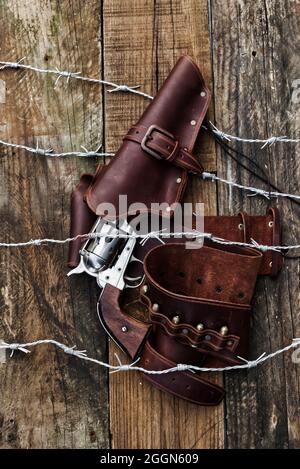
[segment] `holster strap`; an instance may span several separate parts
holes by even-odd
[[[144,373],[144,378],[149,381],[157,387],[170,393],[176,396],[187,400],[193,403],[203,405],[216,405],[221,402],[225,394],[224,389],[201,378],[199,374],[189,372],[189,371],[178,371],[165,374],[148,374]],[[177,364],[159,354],[157,351],[152,348],[149,341],[147,341],[143,350],[139,364],[139,365],[145,369],[154,370],[163,370],[169,368],[175,367]]]
[[[203,168],[196,158],[186,147],[182,148],[174,135],[160,127],[155,125],[147,127],[140,125],[136,125],[130,129],[128,133],[124,138],[124,140],[129,140],[140,144],[144,152],[157,159],[162,159],[190,172],[199,173],[203,173]]]
[[[136,358],[148,335],[151,328],[151,324],[142,322],[123,312],[122,308],[119,301],[121,291],[108,283],[102,291],[97,306],[98,316],[102,325],[106,331],[118,346],[133,359]]]

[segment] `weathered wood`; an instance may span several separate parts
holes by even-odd
[[[108,447],[107,375],[103,369],[89,366],[48,346],[42,346],[29,355],[17,353],[0,366],[0,447]],[[40,248],[1,250],[0,338],[9,341],[29,341],[41,338],[53,338],[69,345],[77,344],[81,348],[87,348],[89,354],[106,358],[105,335],[100,329],[95,311],[97,290],[93,282],[86,278],[66,278],[66,259],[67,247],[40,247]],[[80,148],[80,144],[93,149],[101,142],[102,96],[100,87],[74,82],[67,83],[62,77],[54,90],[54,77],[19,71],[1,71],[0,76],[6,96],[0,103],[0,137],[5,140],[39,146],[64,151]],[[11,0],[0,3],[0,55],[2,60],[17,60],[26,56],[25,62],[45,67],[81,71],[84,75],[99,76],[99,20],[98,1],[31,1]],[[69,229],[69,200],[71,189],[83,171],[94,171],[96,161],[80,159],[53,160],[1,147],[0,172],[1,240],[14,241],[45,237],[67,237]]]
[[[299,136],[299,104],[292,101],[292,82],[300,76],[300,64],[297,58],[300,44],[299,23],[300,1],[253,2],[241,1],[226,1],[226,8],[221,0],[212,0],[211,4],[213,23],[213,63],[215,82],[216,121],[220,128],[236,135],[252,137],[278,135]],[[227,441],[229,447],[283,447],[299,447],[300,440],[299,393],[299,365],[292,364],[291,353],[276,359],[255,370],[243,373],[231,373],[226,375],[227,400]],[[293,337],[299,336],[300,329],[299,316],[299,260],[287,261],[278,280],[260,279],[255,297],[252,325],[251,355],[254,359],[263,352],[269,352],[289,343]],[[299,148],[293,145],[277,144],[265,150],[245,144],[236,146],[264,166],[270,179],[286,192],[299,193]],[[219,186],[219,207],[224,214],[229,209],[233,212],[243,209],[249,210],[253,213],[263,212],[269,203],[256,197],[249,199],[244,193]],[[272,201],[272,205],[279,205],[283,220],[285,243],[295,244],[300,237],[299,222],[299,207],[286,200]],[[224,155],[220,155],[217,174],[261,187],[259,181],[237,166]]]
[[[211,83],[211,75],[207,1],[168,2],[164,1],[154,2],[122,1],[115,1],[104,2],[104,71],[105,79],[132,84],[141,84],[143,90],[154,95],[181,54],[186,53],[192,55],[201,68],[208,83]],[[202,408],[185,402],[163,393],[141,380],[141,377],[133,373],[115,373],[110,376],[110,419],[111,443],[114,448],[179,448],[223,447],[223,405],[216,408]],[[148,103],[143,99],[127,95],[121,96],[106,96],[105,112],[106,149],[117,148],[123,136],[131,125],[137,120]],[[216,213],[216,202],[215,188],[210,185],[201,183],[194,177],[187,195],[188,200],[205,202],[207,212]],[[215,170],[215,152],[213,143],[204,137],[199,146],[199,153],[205,167],[210,170]],[[114,353],[121,355],[114,345],[110,345],[110,360],[115,363]],[[221,380],[215,376],[211,379]]]
[[[299,103],[291,99],[293,81],[300,78],[300,66],[297,57],[300,38],[297,20],[300,13],[300,0],[269,2],[258,0],[253,2],[209,0],[210,12],[205,0],[169,1],[114,0],[82,2],[78,0],[67,1],[7,0],[0,2],[0,59],[9,61],[26,57],[25,62],[68,70],[127,84],[140,84],[143,90],[154,95],[179,56],[187,52],[199,64],[208,83],[212,84],[210,53],[209,20],[212,43],[216,121],[219,127],[234,134],[251,136],[290,135],[299,136]],[[41,346],[29,356],[16,352],[13,359],[0,357],[0,447],[86,447],[143,448],[300,447],[299,396],[299,367],[292,363],[290,354],[279,357],[259,368],[248,372],[229,373],[224,377],[227,391],[225,420],[223,404],[216,408],[202,408],[164,394],[146,383],[136,373],[117,373],[109,376],[102,368],[86,364],[48,346]],[[63,151],[85,147],[94,149],[103,141],[107,152],[117,149],[125,132],[138,118],[148,103],[146,99],[127,94],[107,93],[100,86],[60,80],[54,90],[55,78],[22,71],[0,71],[0,138],[34,146],[38,138],[39,145]],[[0,339],[18,342],[48,337],[87,349],[89,355],[107,359],[107,340],[98,323],[95,308],[98,292],[93,280],[84,277],[67,279],[65,264],[67,247],[48,247],[0,251]],[[16,241],[45,236],[66,237],[69,227],[69,198],[72,188],[82,172],[95,171],[95,160],[79,159],[52,160],[0,147],[0,188],[1,240]],[[259,280],[254,307],[251,346],[252,357],[279,348],[299,335],[299,260],[287,261],[279,280],[263,279]],[[265,211],[267,202],[258,198],[246,198],[244,193],[201,181],[193,177],[185,200],[204,201],[206,213],[234,213],[242,209],[256,213]],[[271,179],[285,190],[299,194],[299,148],[277,144],[263,151],[248,145],[236,145],[254,160],[265,165]],[[206,170],[253,185],[261,185],[256,179],[219,152],[217,166],[214,144],[207,136],[199,140],[199,154]],[[300,239],[299,208],[287,201],[276,201],[284,215],[284,242],[295,243]],[[114,353],[122,354],[111,344],[109,354],[111,362],[116,363]],[[215,375],[211,378],[221,382],[222,377]]]

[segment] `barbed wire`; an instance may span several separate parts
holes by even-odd
[[[39,73],[45,74],[56,75],[57,77],[54,86],[55,87],[61,78],[66,78],[68,84],[71,79],[79,80],[93,84],[101,84],[113,88],[107,91],[111,92],[127,92],[142,96],[143,97],[149,99],[154,99],[151,95],[137,90],[141,85],[130,86],[123,84],[118,84],[105,80],[82,76],[80,72],[61,71],[57,68],[53,69],[46,69],[32,65],[21,63],[26,58],[23,58],[16,62],[4,61],[0,61],[0,70],[10,69],[21,70],[27,70]]]
[[[160,370],[153,370],[145,369],[137,365],[140,358],[138,358],[130,364],[123,364],[117,355],[117,358],[119,365],[113,365],[97,359],[89,357],[86,352],[86,350],[77,350],[75,345],[71,347],[52,339],[42,339],[30,342],[22,343],[7,343],[3,341],[0,344],[0,350],[10,350],[11,352],[10,357],[12,357],[15,351],[20,351],[26,354],[30,353],[29,348],[44,344],[50,344],[55,346],[67,354],[88,362],[96,364],[109,369],[113,372],[128,371],[137,371],[153,375],[158,375],[167,374],[175,372],[187,371],[194,372],[220,372],[254,368],[267,361],[275,357],[292,349],[298,348],[300,345],[300,338],[296,338],[288,345],[269,354],[263,353],[257,359],[251,360],[247,360],[241,357],[237,357],[244,362],[243,364],[231,366],[219,367],[202,367],[194,365],[180,363],[174,366]]]
[[[51,74],[57,76],[54,87],[61,78],[66,78],[68,84],[71,79],[79,80],[93,84],[101,84],[112,88],[107,92],[126,92],[141,96],[147,99],[153,100],[155,98],[147,93],[137,90],[141,85],[130,86],[123,84],[118,84],[105,80],[82,76],[80,72],[61,71],[57,68],[51,69],[47,69],[33,65],[22,63],[25,58],[24,57],[17,62],[11,61],[0,61],[0,70],[10,69],[19,70],[27,70],[43,74]],[[273,145],[276,143],[292,143],[296,144],[300,142],[300,138],[290,138],[286,136],[273,136],[266,138],[253,138],[234,136],[219,129],[210,121],[211,129],[212,131],[223,140],[240,142],[254,144],[262,144],[261,149]]]
[[[256,240],[252,238],[250,243],[227,240],[223,238],[214,236],[212,233],[201,232],[197,230],[169,232],[163,232],[163,229],[145,234],[131,233],[133,234],[110,234],[109,238],[133,238],[140,239],[141,245],[150,238],[154,238],[163,241],[163,238],[180,237],[186,237],[188,242],[194,239],[206,239],[218,244],[231,246],[248,247],[257,249],[263,252],[270,251],[281,252],[285,252],[288,250],[295,250],[300,249],[300,244],[290,245],[269,245],[259,244]],[[33,239],[23,242],[0,242],[0,248],[20,248],[32,246],[44,246],[50,244],[65,244],[80,239],[84,240],[91,239],[97,239],[108,235],[104,233],[87,233],[85,234],[81,234],[74,237],[69,237],[64,239],[44,238]]]
[[[280,197],[285,198],[291,198],[296,200],[300,200],[300,195],[296,194],[285,193],[276,191],[267,191],[263,189],[250,186],[246,186],[236,182],[237,181],[229,180],[220,177],[213,173],[203,172],[200,177],[204,180],[218,181],[224,184],[244,190],[253,193],[249,196],[255,196],[260,195],[264,197],[269,200],[272,198],[276,198]]]
[[[98,147],[95,151],[89,150],[82,146],[83,151],[56,152],[51,148],[44,149],[39,147],[38,139],[35,148],[26,145],[9,142],[0,139],[0,145],[7,147],[16,149],[20,150],[24,150],[33,154],[54,158],[65,157],[110,157],[114,156],[114,153],[104,152],[100,152],[102,145],[98,146]]]

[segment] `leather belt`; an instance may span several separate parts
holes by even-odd
[[[146,283],[141,290],[141,299],[149,308],[152,331],[142,351],[140,364],[147,370],[171,368],[178,363],[190,364],[206,367],[220,367],[242,363],[241,357],[246,358],[248,351],[248,340],[251,308],[250,304],[263,255],[255,249],[206,246],[197,250],[189,250],[180,244],[167,244],[152,249],[145,257],[144,264]],[[189,401],[203,405],[219,404],[225,391],[202,378],[201,373],[193,374],[187,371],[160,375],[144,374],[145,379],[162,389]]]
[[[200,377],[199,375],[184,371],[180,371],[167,374],[157,375],[151,374],[153,375],[144,374],[144,377],[154,385],[159,388],[166,391],[166,390],[176,396],[182,398],[199,405],[216,405],[221,402],[225,394],[223,388],[212,383]],[[159,354],[151,345],[148,341],[144,347],[142,356],[139,365],[146,369],[157,370],[161,370],[174,367],[177,364]]]

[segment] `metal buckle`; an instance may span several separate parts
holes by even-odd
[[[157,159],[163,159],[161,155],[158,153],[151,149],[147,146],[147,142],[151,136],[152,132],[156,131],[168,137],[174,141],[175,142],[176,142],[176,138],[170,133],[160,127],[155,125],[151,125],[147,130],[147,131],[142,140],[141,144],[141,148],[147,153]]]

